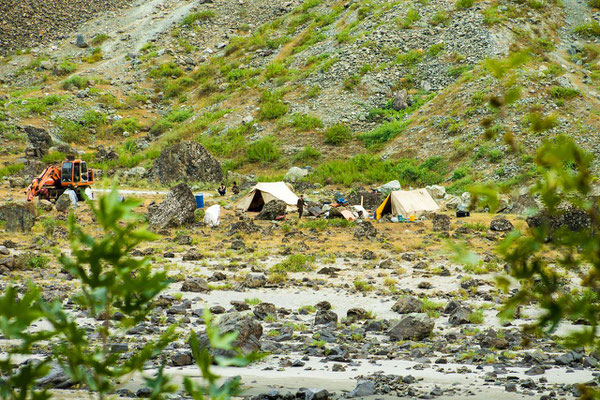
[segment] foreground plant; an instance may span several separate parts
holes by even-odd
[[[129,200],[121,202],[115,188],[109,195],[98,200],[97,205],[89,201],[94,218],[104,233],[96,239],[77,225],[73,216],[69,219],[71,254],[59,256],[60,265],[78,280],[81,289],[72,298],[79,308],[88,311],[91,316],[104,321],[91,333],[78,326],[73,315],[66,311],[60,301],[45,302],[33,283],[21,296],[15,286],[9,285],[0,298],[0,331],[5,339],[17,343],[8,349],[6,357],[0,358],[0,398],[5,399],[48,399],[52,397],[48,390],[36,388],[37,381],[48,374],[51,363],[57,362],[74,383],[82,385],[101,399],[114,392],[119,381],[126,381],[125,377],[142,372],[146,363],[160,355],[166,346],[176,338],[174,326],[167,328],[158,339],[146,342],[141,348],[130,350],[126,359],[110,348],[125,331],[145,320],[153,308],[153,300],[168,284],[166,273],[153,271],[149,260],[130,257],[131,251],[142,242],[152,239],[153,235],[141,227],[140,217],[131,212],[140,203]],[[205,312],[209,345],[202,348],[194,334],[191,339],[193,354],[202,374],[202,384],[186,379],[185,388],[195,399],[209,398],[225,399],[240,392],[240,380],[232,380],[221,387],[216,384],[218,377],[211,372],[212,361],[224,366],[229,365],[243,366],[259,357],[256,353],[230,358],[213,358],[210,354],[210,347],[231,350],[236,334],[221,335],[213,325],[210,313]],[[164,361],[154,376],[144,378],[152,399],[161,399],[165,393],[173,392],[177,389],[163,372]],[[51,354],[42,360],[34,359],[35,347],[50,343]],[[32,324],[44,320],[46,329],[36,330]],[[16,360],[31,358],[16,369]],[[121,314],[117,321],[113,316],[116,311]]]

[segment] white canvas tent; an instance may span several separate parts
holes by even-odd
[[[380,219],[383,215],[391,213],[395,217],[401,214],[405,219],[413,215],[417,217],[427,212],[434,212],[439,210],[440,208],[426,189],[417,189],[419,190],[403,191],[395,191],[391,192],[377,210],[375,218]]]
[[[259,183],[254,186],[251,191],[240,200],[237,204],[237,208],[246,211],[261,211],[264,205],[270,201],[275,199],[284,201],[287,205],[288,211],[296,210],[298,198],[284,182],[268,182],[266,183]]]

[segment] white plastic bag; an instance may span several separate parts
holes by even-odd
[[[220,218],[219,220],[220,212],[220,205],[214,205],[210,207],[208,207],[205,211],[204,222],[207,226],[211,227],[215,227],[219,225],[220,223]]]

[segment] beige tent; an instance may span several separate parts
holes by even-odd
[[[426,212],[434,212],[439,210],[439,207],[426,189],[417,189],[419,190],[405,191],[394,191],[390,193],[384,201],[378,208],[376,214],[376,218],[379,219],[384,215],[390,213],[394,216],[402,215],[404,218],[408,218],[412,215],[417,217]]]
[[[284,201],[287,205],[288,211],[296,210],[298,198],[284,182],[269,182],[265,183],[259,183],[253,187],[251,191],[240,200],[237,204],[237,208],[246,211],[261,211],[264,205],[270,201],[275,199]]]

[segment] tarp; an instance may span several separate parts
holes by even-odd
[[[220,212],[220,205],[215,205],[208,207],[205,211],[204,222],[207,226],[211,227],[215,227],[219,225],[220,223],[220,218],[219,220]]]
[[[440,209],[429,193],[426,189],[417,189],[419,190],[403,191],[395,191],[391,192],[377,210],[376,215],[376,219],[380,219],[384,215],[390,213],[395,217],[401,214],[404,218],[408,218],[412,215],[417,217],[427,212],[434,212]]]
[[[347,210],[342,210],[341,213],[344,217],[346,220],[353,221],[356,219],[352,212],[351,212]]]
[[[264,205],[270,201],[275,199],[283,201],[287,204],[288,211],[296,210],[298,198],[284,182],[268,182],[266,183],[259,183],[254,186],[247,195],[243,196],[237,204],[236,208],[246,211],[261,211]]]
[[[70,199],[72,204],[75,205],[78,203],[78,197],[75,191],[71,189],[66,189],[63,193],[68,195]]]

